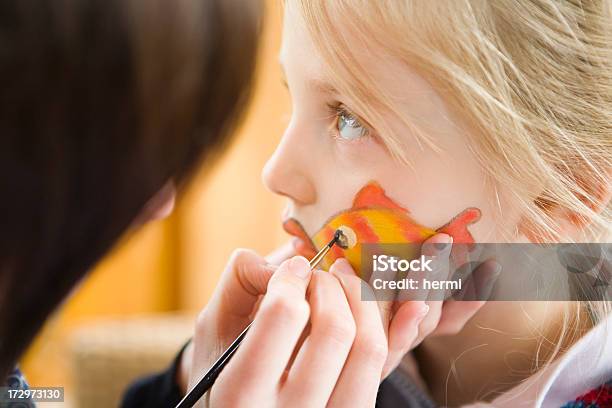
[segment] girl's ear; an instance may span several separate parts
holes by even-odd
[[[584,237],[586,227],[591,224],[592,220],[543,196],[539,196],[535,201],[536,205],[552,219],[556,222],[555,230],[560,236],[565,237],[576,242],[580,242]],[[582,203],[586,205],[597,214],[601,214],[609,204],[612,198],[612,186],[611,179],[609,176],[607,183],[593,183],[587,184],[583,181],[578,183],[583,190],[588,194],[588,197],[583,194],[575,193]],[[523,217],[519,224],[519,231],[525,235],[531,242],[554,242],[558,240],[551,232],[544,232],[531,221]],[[612,176],[612,170],[609,175]]]

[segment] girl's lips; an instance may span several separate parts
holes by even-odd
[[[305,231],[302,225],[297,220],[293,218],[289,218],[283,222],[283,227],[285,231],[289,234],[294,236],[293,245],[297,253],[305,257],[310,259],[316,255],[316,249],[312,241],[308,235]]]

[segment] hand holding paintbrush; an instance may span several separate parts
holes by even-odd
[[[210,368],[196,383],[189,391],[185,397],[181,400],[177,406],[183,408],[193,406],[212,386],[221,372],[228,363],[244,339],[252,324],[253,323],[249,323]],[[345,235],[341,229],[338,229],[334,235],[333,239],[318,252],[309,262],[309,272],[316,267],[329,251],[332,246],[336,244],[345,249],[354,246],[356,242],[353,234]],[[296,260],[292,260],[292,262],[302,262],[298,257]],[[303,268],[297,271],[304,272]]]
[[[391,358],[394,366],[417,338],[419,324],[427,309],[422,301],[407,301],[396,312],[392,320],[382,318],[377,302],[362,301],[362,290],[368,290],[345,260],[339,259],[328,272],[314,271],[303,257],[294,257],[282,263],[278,268],[272,267],[261,257],[250,251],[240,251],[232,259],[213,297],[198,320],[194,340],[191,373],[192,388],[242,330],[251,322],[250,316],[261,298],[257,315],[249,331],[217,379],[214,386],[203,401],[208,401],[212,405],[231,405],[324,406],[328,403],[351,406],[356,398],[367,406],[373,406],[380,379],[388,372]],[[309,323],[309,332],[304,342],[300,344],[300,338]],[[359,395],[355,395],[355,389],[360,389]]]

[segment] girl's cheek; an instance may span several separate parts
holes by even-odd
[[[337,165],[355,172],[363,173],[372,175],[376,173],[376,170],[391,164],[393,160],[384,146],[373,136],[369,136],[360,139],[348,141],[342,140],[333,140],[334,148],[335,165]]]

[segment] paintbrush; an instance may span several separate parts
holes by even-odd
[[[198,380],[196,384],[192,389],[188,391],[184,398],[177,404],[175,408],[191,408],[213,385],[218,376],[234,354],[245,337],[252,324],[252,321],[238,336],[224,352],[215,362],[202,378]],[[352,248],[356,243],[356,237],[354,232],[348,227],[342,226],[335,231],[334,236],[330,242],[326,245],[309,261],[310,269],[314,269],[321,261],[335,244],[344,249]]]

